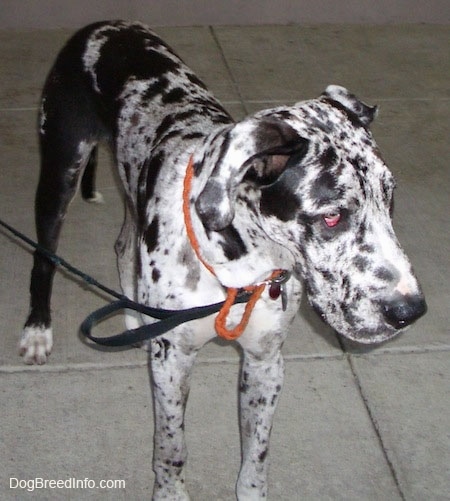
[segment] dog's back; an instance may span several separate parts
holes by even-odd
[[[96,23],[86,27],[75,34],[62,49],[48,77],[43,91],[39,119],[40,142],[44,160],[43,169],[51,169],[45,163],[58,163],[58,170],[74,165],[84,167],[94,146],[99,140],[104,139],[111,143],[124,180],[131,190],[136,189],[136,183],[132,181],[146,173],[136,172],[135,167],[148,168],[149,156],[157,158],[162,145],[166,151],[186,150],[191,139],[195,141],[205,136],[219,124],[231,123],[232,119],[201,81],[157,35],[141,24],[117,21]],[[83,169],[74,169],[72,183],[76,180]],[[123,151],[132,151],[132,158],[124,156]],[[131,165],[135,172],[130,172]]]

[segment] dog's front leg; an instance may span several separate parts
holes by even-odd
[[[189,391],[191,370],[196,357],[197,350],[193,349],[187,352],[186,348],[182,349],[174,342],[163,337],[151,341],[151,366],[155,422],[153,469],[156,475],[153,496],[153,500],[185,501],[190,499],[185,484],[184,466],[187,458],[187,453],[184,432],[184,413]]]
[[[240,423],[242,450],[242,463],[237,484],[237,496],[239,501],[255,501],[267,498],[268,448],[274,413],[283,382],[284,374],[284,364],[279,346],[269,354],[269,356],[244,349],[244,358],[241,372],[240,391]]]

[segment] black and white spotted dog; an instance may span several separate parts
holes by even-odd
[[[283,363],[280,350],[293,317],[298,309],[303,281],[310,302],[324,320],[345,337],[367,344],[391,339],[425,312],[425,301],[409,261],[397,241],[391,222],[392,195],[395,183],[368,129],[377,112],[341,87],[330,85],[319,98],[260,112],[237,123],[165,43],[142,24],[117,21],[95,23],[77,32],[61,51],[44,87],[40,112],[41,173],[36,198],[36,221],[39,243],[55,252],[66,209],[81,182],[83,197],[96,199],[93,184],[97,143],[104,138],[112,147],[126,197],[126,218],[116,246],[122,289],[127,296],[150,306],[179,309],[223,301],[227,288],[240,288],[264,282],[277,270],[292,272],[292,277],[284,286],[287,303],[270,297],[268,288],[263,292],[239,341],[243,351],[240,393],[242,464],[236,488],[239,500],[255,500],[267,497],[267,454],[272,418],[283,381]],[[186,449],[183,433],[183,419],[192,365],[201,346],[214,336],[213,317],[184,324],[150,343],[156,426],[154,456],[154,499],[188,500],[184,476]],[[50,300],[54,266],[39,254],[35,254],[31,282],[31,309],[19,347],[26,363],[45,363],[52,347]],[[188,208],[201,257],[215,271],[213,275],[199,259],[188,238],[183,211],[183,188],[187,166],[192,156],[193,180],[188,195]],[[241,318],[244,305],[234,305],[226,324],[233,327]],[[134,328],[147,319],[127,315],[127,327]]]

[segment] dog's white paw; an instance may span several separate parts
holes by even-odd
[[[95,191],[94,190],[93,196],[84,200],[90,203],[95,203],[100,204],[104,203],[104,198],[101,192]]]
[[[53,344],[52,328],[47,328],[34,326],[24,328],[19,345],[19,352],[26,364],[36,364],[41,365],[46,363],[47,359],[51,352]]]

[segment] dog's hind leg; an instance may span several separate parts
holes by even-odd
[[[60,164],[57,158],[42,158],[41,173],[35,201],[35,220],[38,244],[51,252],[56,252],[60,232],[68,206],[76,191],[79,176],[86,159],[86,152],[81,151],[73,154],[70,163]],[[31,276],[30,291],[31,296],[29,317],[26,322],[19,347],[26,363],[45,363],[53,344],[51,325],[50,303],[52,284],[56,265],[38,251],[34,252],[34,263]]]
[[[51,252],[56,252],[60,232],[68,206],[78,187],[80,176],[90,157],[93,147],[97,144],[96,121],[86,97],[83,98],[81,87],[77,81],[64,81],[55,67],[47,82],[42,101],[39,125],[40,155],[41,160],[40,175],[35,201],[35,222],[38,244]],[[30,291],[31,295],[30,312],[23,331],[19,346],[20,352],[27,364],[45,363],[53,345],[51,325],[50,302],[55,265],[37,250],[34,254],[34,262],[31,278]]]

